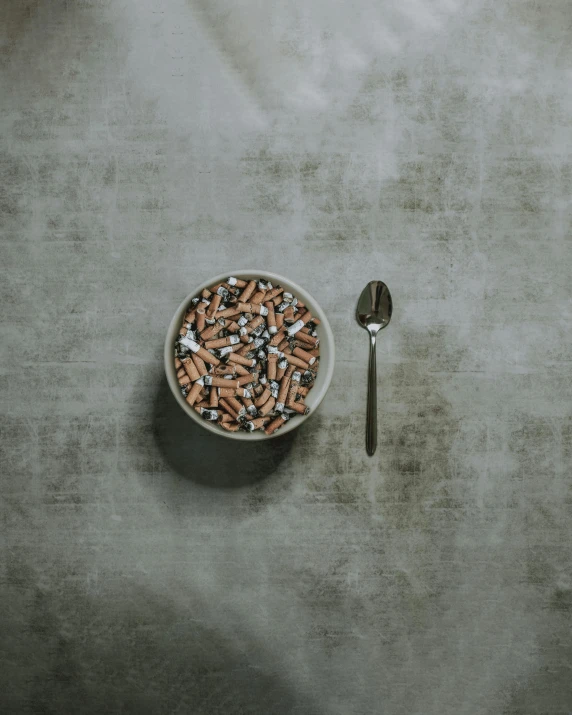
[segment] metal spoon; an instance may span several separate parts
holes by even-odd
[[[368,455],[374,455],[377,444],[377,399],[376,356],[376,337],[379,330],[384,328],[389,324],[392,313],[392,299],[388,288],[382,281],[370,281],[362,292],[358,302],[356,316],[359,324],[369,332],[370,340],[366,425],[366,450]]]

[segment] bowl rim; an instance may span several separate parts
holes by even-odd
[[[184,298],[176,310],[168,326],[164,347],[164,363],[167,382],[177,402],[186,414],[203,428],[221,437],[241,441],[262,441],[282,436],[297,428],[315,413],[328,391],[333,375],[335,360],[335,352],[334,335],[326,315],[317,300],[306,290],[285,276],[264,270],[242,269],[218,274],[203,282]],[[201,418],[195,410],[187,404],[180,391],[173,360],[173,351],[174,339],[181,324],[183,312],[193,298],[200,294],[203,289],[213,284],[224,281],[230,276],[245,279],[260,277],[267,278],[286,287],[306,303],[311,303],[315,307],[312,311],[321,322],[317,329],[324,334],[321,343],[327,342],[328,346],[327,359],[321,362],[320,370],[325,370],[325,379],[320,392],[315,396],[309,415],[299,415],[272,435],[266,435],[262,430],[251,433],[242,431],[238,432],[227,432]],[[308,394],[312,395],[314,389]]]

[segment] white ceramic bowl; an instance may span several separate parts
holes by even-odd
[[[171,390],[178,403],[191,419],[205,429],[225,438],[244,441],[257,441],[266,440],[283,435],[299,426],[314,413],[324,397],[332,379],[335,357],[335,351],[333,334],[326,316],[316,300],[305,290],[291,281],[279,275],[262,270],[244,270],[229,272],[215,276],[197,286],[183,301],[178,308],[168,328],[164,351],[166,377]],[[203,419],[199,415],[185,400],[181,393],[174,365],[174,345],[186,311],[192,299],[200,294],[203,289],[226,280],[231,275],[246,280],[262,277],[280,285],[300,299],[321,323],[317,328],[320,341],[320,365],[314,385],[307,395],[306,402],[310,409],[309,415],[296,415],[269,437],[260,429],[251,433],[246,431],[229,432]]]

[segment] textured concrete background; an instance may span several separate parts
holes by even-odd
[[[109,713],[382,715],[563,715],[572,711],[571,421],[572,5],[568,0],[400,0],[254,2],[250,0],[2,0],[1,100],[2,432],[1,708],[3,713]],[[337,337],[339,358],[331,391],[320,410],[299,433],[256,451],[231,446],[196,431],[167,393],[160,355],[165,328],[181,298],[204,276],[253,264],[285,274],[313,290],[328,313]],[[366,337],[352,320],[356,296],[371,277],[386,280],[395,299],[394,321],[381,337],[378,350],[380,446],[373,460],[364,455]]]

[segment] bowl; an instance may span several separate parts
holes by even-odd
[[[333,334],[326,315],[314,297],[310,295],[307,291],[283,276],[263,270],[244,270],[240,271],[232,271],[217,275],[196,286],[193,290],[181,303],[171,321],[167,333],[164,350],[165,370],[168,383],[175,398],[181,407],[192,420],[203,428],[224,438],[244,441],[258,441],[270,439],[283,435],[300,426],[304,421],[312,416],[324,398],[332,379],[335,357],[335,351]],[[185,400],[181,393],[174,364],[174,346],[187,308],[194,297],[199,295],[203,289],[226,280],[230,275],[246,280],[260,277],[269,279],[272,283],[280,285],[300,299],[321,323],[317,328],[320,341],[320,364],[316,379],[305,400],[310,410],[309,415],[296,415],[271,435],[267,435],[261,430],[250,432],[228,432],[202,418]]]

